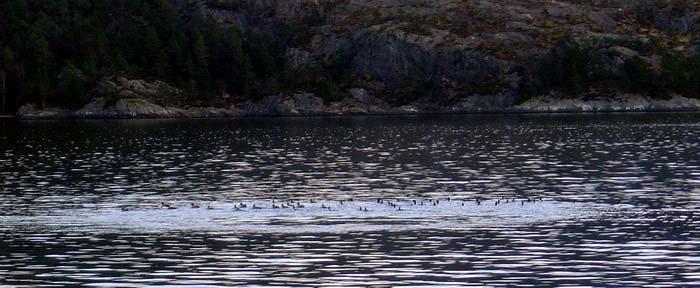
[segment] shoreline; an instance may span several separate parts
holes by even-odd
[[[700,109],[652,109],[648,110],[600,110],[586,111],[576,110],[542,111],[509,110],[497,111],[463,111],[455,112],[447,111],[443,112],[437,111],[415,112],[361,113],[349,113],[345,114],[325,113],[289,114],[251,114],[231,116],[209,116],[205,115],[197,116],[174,116],[170,117],[152,116],[138,116],[128,117],[123,115],[106,117],[96,116],[55,116],[25,117],[13,115],[0,115],[0,120],[35,121],[45,121],[68,120],[78,121],[87,120],[156,120],[160,119],[165,120],[186,120],[184,119],[199,120],[234,119],[257,118],[314,118],[337,117],[378,117],[397,116],[401,117],[406,116],[441,116],[478,115],[584,115],[589,114],[594,115],[615,114],[619,115],[626,114],[671,113],[700,113]]]
[[[527,114],[596,113],[643,113],[666,112],[700,112],[700,99],[688,98],[677,95],[667,99],[653,99],[639,95],[629,94],[621,94],[616,97],[603,99],[565,98],[550,96],[541,96],[516,104],[513,98],[506,102],[489,102],[478,97],[466,98],[452,105],[441,106],[423,102],[418,102],[398,107],[393,107],[383,101],[365,93],[358,93],[354,96],[335,102],[326,102],[320,98],[308,93],[290,95],[273,95],[256,102],[249,101],[229,106],[219,107],[210,106],[184,107],[160,105],[148,98],[123,98],[108,106],[105,98],[95,98],[78,110],[53,107],[40,109],[34,104],[23,105],[12,118],[22,120],[57,119],[148,119],[169,118],[173,119],[269,117],[323,117],[346,116],[433,115],[477,115],[500,114],[523,115]]]

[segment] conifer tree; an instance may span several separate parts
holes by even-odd
[[[14,61],[14,54],[9,47],[4,47],[0,53],[0,96],[2,97],[0,109],[0,113],[6,113],[7,93],[7,77]]]

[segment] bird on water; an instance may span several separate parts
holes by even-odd
[[[161,202],[160,206],[167,209],[172,210],[177,208],[171,204],[163,202]]]
[[[397,200],[376,198],[375,201],[380,204],[385,204],[387,208],[393,208],[394,211],[403,211],[410,210],[399,205],[406,204],[405,206],[409,206],[426,205],[423,201],[412,199],[406,199],[402,200],[397,198]],[[495,206],[507,206],[507,204],[520,202],[520,206],[525,206],[526,202],[528,203],[545,202],[542,197],[523,198],[521,199],[501,197],[499,198],[492,198],[493,202]],[[272,199],[271,209],[285,209],[289,208],[294,210],[298,210],[305,207],[303,204],[294,200],[280,201],[278,205],[276,200]],[[452,203],[459,203],[459,206],[465,207],[467,202],[470,202],[472,199],[454,199],[447,197],[442,200]],[[317,199],[309,199],[309,203],[321,203],[320,207],[322,210],[335,211],[340,211],[324,203]],[[178,209],[176,204],[165,202],[160,202],[159,208],[171,210]],[[190,202],[189,207],[195,209],[203,207],[208,210],[216,210],[211,204],[203,206],[195,202]],[[344,205],[353,205],[349,202],[355,201],[351,198],[341,200],[337,200],[338,208]],[[233,210],[240,211],[249,206],[241,201],[240,203],[233,206]],[[424,198],[433,206],[439,206],[440,200],[436,199]],[[477,205],[481,205],[483,200],[488,201],[492,199],[482,199],[476,196],[473,200]],[[356,206],[359,211],[368,213],[369,209],[365,206]],[[251,203],[253,209],[258,210],[265,209],[264,206],[260,206]],[[122,211],[131,211],[132,207],[122,206],[118,208]],[[579,202],[574,199],[574,203]]]

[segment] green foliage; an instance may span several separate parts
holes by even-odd
[[[429,95],[433,88],[432,82],[428,74],[417,67],[412,67],[404,76],[400,87],[402,88],[396,90],[387,100],[390,103],[398,106],[405,105],[423,96]]]
[[[2,59],[1,76],[6,88],[2,94],[12,99],[12,105],[32,101],[47,105],[77,106],[88,98],[91,89],[99,79],[124,71],[133,77],[166,81],[188,92],[190,102],[206,104],[217,101],[217,95],[227,92],[240,98],[255,97],[272,89],[279,89],[286,60],[286,47],[269,35],[253,31],[241,31],[235,28],[225,28],[193,10],[178,11],[168,0],[131,0],[127,1],[93,0],[70,1],[9,0],[0,2],[0,49],[16,53]]]
[[[58,76],[57,90],[57,94],[64,103],[60,103],[68,107],[72,106],[76,107],[80,106],[89,100],[88,96],[87,86],[88,82],[85,73],[69,62],[68,64],[64,66]]]
[[[335,82],[332,78],[324,78],[316,82],[316,87],[314,87],[313,91],[316,96],[320,97],[326,101],[338,101],[342,99],[339,86]]]
[[[12,68],[14,61],[14,52],[7,47],[4,47],[0,52],[0,109],[0,113],[6,113],[7,103],[7,76],[10,72]]]
[[[610,67],[607,66],[604,56],[595,50],[588,49],[572,42],[563,42],[547,56],[542,61],[540,73],[542,85],[546,87],[558,87],[570,93],[581,93],[591,82],[605,81],[610,79]]]
[[[700,55],[696,55],[691,57],[686,57],[676,54],[667,54],[662,59],[661,68],[659,73],[660,83],[664,85],[661,88],[667,91],[691,97],[700,98]]]
[[[648,61],[639,56],[627,57],[619,67],[611,65],[612,61],[596,49],[590,49],[571,42],[564,42],[548,54],[541,63],[538,75],[537,89],[532,89],[533,85],[525,85],[530,93],[536,93],[550,89],[557,89],[574,94],[582,93],[590,87],[602,87],[630,93],[644,94],[657,98],[667,98],[673,93],[691,97],[700,97],[700,56],[688,57],[676,54],[668,54],[663,57],[660,69],[654,69]]]
[[[656,96],[662,96],[661,90],[656,88],[657,76],[651,68],[649,64],[637,56],[625,60],[623,65],[622,80],[624,90],[636,93],[647,93]]]

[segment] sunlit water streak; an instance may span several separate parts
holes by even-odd
[[[122,232],[157,233],[177,231],[203,232],[274,233],[337,233],[383,231],[403,231],[441,229],[462,229],[472,227],[497,227],[544,223],[571,219],[579,221],[601,217],[607,214],[635,213],[632,207],[624,205],[608,205],[588,203],[571,203],[551,201],[538,201],[522,200],[510,202],[493,200],[480,202],[463,200],[445,201],[441,202],[430,199],[416,202],[362,201],[323,201],[312,203],[291,202],[288,207],[285,203],[259,202],[246,203],[247,208],[239,208],[237,203],[208,203],[206,207],[192,203],[168,203],[172,209],[164,208],[160,203],[144,209],[127,208],[111,209],[89,208],[52,211],[43,215],[27,216],[0,216],[0,231],[4,229],[12,231],[22,227],[26,230],[45,230],[111,233]]]
[[[667,286],[700,286],[700,221],[696,215],[700,200],[699,114],[636,114],[632,115],[387,117],[256,119],[210,121],[172,120],[0,123],[0,284],[73,286],[83,284],[96,287],[154,285],[374,286],[399,285],[422,286],[512,285]],[[269,207],[271,199],[319,199],[301,211],[259,210],[234,211],[232,204],[242,202]],[[521,205],[492,205],[495,198],[542,198],[546,201]],[[376,204],[375,198],[401,199],[403,211]],[[410,207],[410,199],[441,199],[439,206]],[[489,198],[482,206],[461,206],[461,199]],[[186,208],[190,202],[214,206],[214,210]],[[157,208],[162,201],[179,205],[175,211]],[[339,208],[339,200],[351,198],[355,203]],[[319,208],[321,204],[333,206],[331,212]],[[447,196],[460,201],[444,202]],[[371,208],[361,212],[356,205]]]

